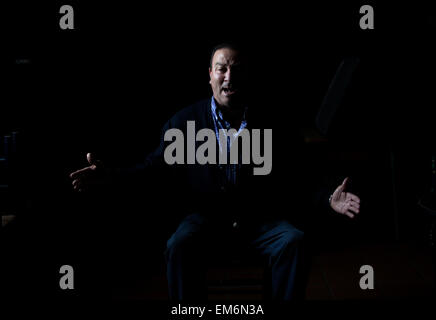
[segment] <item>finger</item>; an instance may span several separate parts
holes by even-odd
[[[77,179],[75,180],[74,180],[72,184],[73,186],[73,188],[74,190],[83,189],[84,185],[85,185],[83,181],[78,179]]]
[[[84,174],[88,173],[94,169],[91,165],[90,167],[86,167],[76,171],[70,174],[70,178],[75,179],[80,177],[81,176],[86,175]]]
[[[348,202],[350,203],[350,206],[355,208],[359,210],[360,208],[360,204],[356,202],[352,201]]]
[[[354,218],[354,216],[351,212],[347,211],[344,213],[344,214],[350,218]]]
[[[356,213],[358,213],[360,209],[359,205],[355,203],[354,204],[350,202],[346,202],[344,206],[344,210],[347,211],[351,210],[352,211]]]
[[[347,198],[352,200],[358,203],[360,203],[360,198],[357,196],[351,193],[348,193]]]
[[[74,186],[78,186],[81,187],[86,185],[89,184],[90,179],[79,178],[81,179],[77,179],[72,182],[73,187]]]
[[[81,186],[77,188],[78,192],[79,192],[83,193],[88,191],[90,189],[85,185],[81,185]]]
[[[359,209],[354,207],[350,205],[348,209],[348,211],[350,211],[354,213],[354,214],[358,214],[359,213]]]

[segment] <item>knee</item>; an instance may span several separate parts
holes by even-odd
[[[304,240],[304,232],[301,231],[295,228],[293,228],[288,230],[282,234],[281,241],[283,245],[283,247],[294,246],[298,246],[302,244]]]
[[[303,232],[297,229],[293,228],[288,229],[283,231],[280,236],[277,240],[275,245],[273,245],[270,257],[270,264],[275,263],[278,259],[287,261],[295,255],[300,253],[303,248],[303,244],[304,234]]]
[[[193,247],[192,235],[191,235],[187,233],[176,232],[168,239],[166,248],[166,252],[165,252],[168,258],[175,255],[179,255],[189,251],[189,249]]]
[[[187,255],[187,253],[198,254],[198,250],[195,249],[201,249],[201,244],[204,232],[205,219],[202,215],[193,214],[185,218],[178,227],[172,236],[168,239],[166,247],[165,254],[167,261],[172,258],[181,258]]]

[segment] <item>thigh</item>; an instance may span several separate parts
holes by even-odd
[[[183,248],[196,247],[206,247],[210,249],[223,239],[223,233],[220,224],[204,215],[195,213],[189,215],[182,220],[176,230],[172,235],[167,242],[167,249],[183,247]]]
[[[167,243],[167,247],[171,247],[178,243],[185,242],[196,238],[200,238],[204,237],[207,233],[207,229],[209,228],[209,224],[206,218],[199,214],[191,214],[184,218],[180,223],[176,230],[169,239]]]
[[[281,250],[289,245],[300,243],[303,239],[304,233],[285,220],[279,220],[270,222],[259,225],[252,233],[250,239],[250,246],[259,254],[266,257],[280,253]]]

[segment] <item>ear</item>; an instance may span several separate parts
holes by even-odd
[[[212,70],[209,66],[209,75],[210,79],[209,83],[211,83],[212,74]]]

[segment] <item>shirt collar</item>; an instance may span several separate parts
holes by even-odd
[[[214,98],[212,95],[211,102],[211,107],[212,115],[215,121],[218,121],[224,123],[229,126],[230,126],[229,122],[224,119],[221,111],[217,106]],[[244,110],[243,117],[241,123],[241,127],[243,124],[244,128],[246,124],[246,119],[247,107],[245,107]]]

